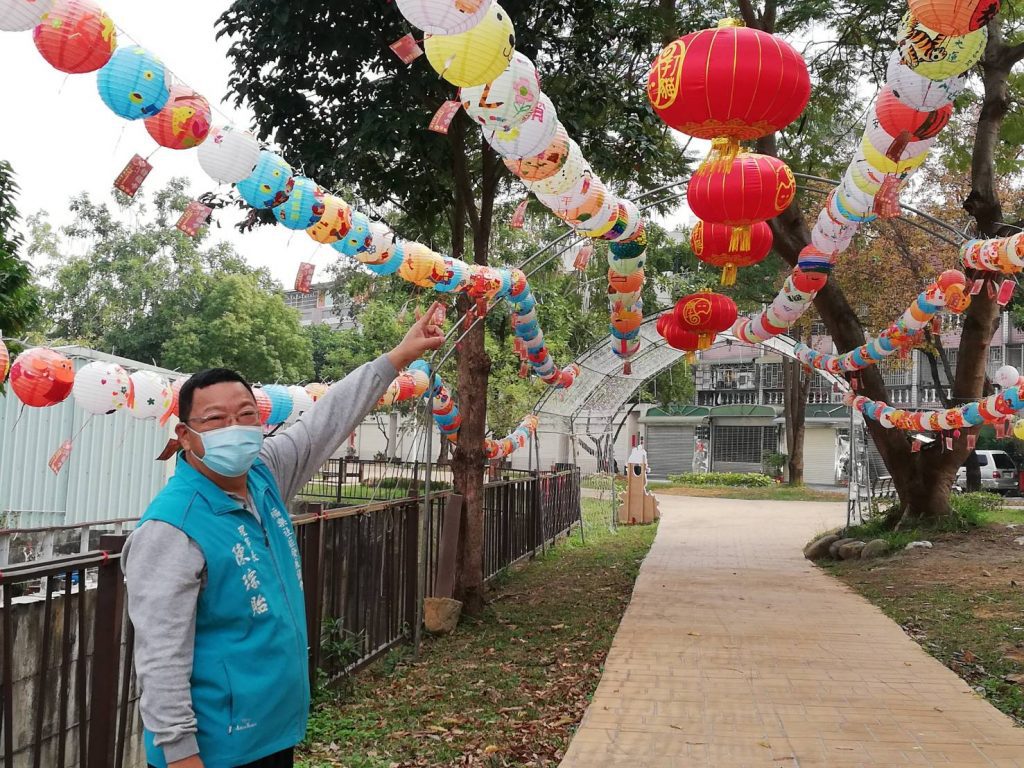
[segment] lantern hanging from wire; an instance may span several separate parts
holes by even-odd
[[[353,212],[348,203],[339,197],[326,193],[323,197],[323,212],[317,222],[307,229],[308,235],[314,240],[322,244],[332,245],[339,241],[348,234],[352,227]]]
[[[916,73],[934,81],[941,81],[964,74],[979,62],[987,44],[988,30],[984,27],[963,35],[945,35],[925,26],[908,11],[904,16],[897,33],[897,47],[903,63]]]
[[[307,230],[319,222],[325,211],[325,192],[315,181],[303,176],[295,176],[291,193],[286,201],[280,205],[273,208],[273,212],[279,223],[288,229],[295,230]]]
[[[0,0],[0,31],[20,32],[30,30],[38,25],[54,5],[54,0]]]
[[[294,175],[291,167],[280,155],[264,149],[260,154],[256,168],[251,175],[237,184],[236,189],[244,201],[253,208],[261,209],[272,208],[282,205],[288,200],[294,185]]]
[[[922,24],[929,28],[945,35],[965,35],[986,26],[1000,12],[1000,0],[909,0],[909,11]]]
[[[140,370],[133,373],[130,377],[134,394],[133,401],[129,411],[134,418],[142,420],[149,420],[160,419],[171,412],[173,401],[173,391],[166,379],[152,371]]]
[[[374,240],[369,219],[363,214],[357,211],[353,211],[351,226],[348,232],[337,242],[332,245],[334,249],[346,256],[359,258],[361,254],[373,248]]]
[[[499,131],[487,136],[488,143],[503,157],[513,159],[529,157],[538,154],[547,148],[555,138],[559,125],[556,108],[546,94],[541,94],[536,106],[527,120],[505,131]]]
[[[33,33],[34,44],[46,61],[60,71],[70,74],[82,74],[99,70],[110,60],[117,46],[117,36],[113,21],[99,6],[89,0],[56,0],[52,7],[43,17]]]
[[[145,126],[150,135],[160,146],[176,150],[186,150],[196,148],[205,141],[211,129],[212,112],[208,101],[201,95],[181,84],[173,84],[170,90],[169,98],[163,109],[155,116],[145,120]]]
[[[129,408],[132,401],[133,385],[128,373],[120,365],[101,361],[95,361],[84,366],[76,372],[72,391],[76,404],[85,411],[93,415],[108,414]]]
[[[98,71],[97,86],[101,99],[108,108],[120,117],[129,120],[135,120],[155,117],[164,108],[170,97],[170,75],[163,63],[153,54],[140,46],[126,46],[118,49],[107,64]]]
[[[197,154],[200,166],[205,173],[217,182],[229,184],[235,184],[252,176],[260,160],[260,149],[259,142],[253,134],[230,126],[212,128],[207,140],[199,147]]]
[[[439,35],[427,35],[424,44],[426,56],[431,66],[447,81],[460,88],[482,86],[495,80],[509,67],[515,51],[515,31],[511,16],[499,5],[493,2],[487,10],[480,22],[466,31],[455,34]]]
[[[398,9],[411,24],[428,34],[437,35],[454,35],[470,30],[482,21],[492,5],[493,0],[396,0]]]
[[[506,131],[528,120],[542,95],[540,80],[535,66],[529,58],[522,53],[516,52],[506,70],[493,81],[484,85],[468,87],[460,90],[459,97],[466,112],[485,130]]]
[[[773,237],[769,225],[765,222],[757,222],[751,228],[751,246],[749,250],[743,251],[730,248],[732,231],[728,226],[698,221],[691,232],[691,246],[696,257],[703,262],[722,269],[721,284],[725,286],[735,285],[738,269],[756,264],[766,258],[772,247]]]
[[[736,321],[738,316],[737,307],[731,298],[717,293],[697,293],[682,298],[675,307],[674,316],[676,323],[684,329],[698,334],[699,340],[698,349],[703,350],[709,348],[717,335],[730,329]]]
[[[886,75],[887,87],[891,88],[894,94],[902,103],[915,110],[925,112],[938,109],[953,102],[966,86],[967,75],[963,74],[940,81],[934,81],[916,72],[903,63],[899,50],[891,54],[888,62]]]
[[[74,378],[74,370],[72,362],[65,356],[51,349],[45,348],[31,348],[19,354],[11,367],[10,376],[10,386],[16,397],[27,406],[40,408],[54,406],[64,401],[71,394]]]

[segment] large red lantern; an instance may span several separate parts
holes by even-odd
[[[713,151],[726,160],[736,155],[739,141],[751,140],[777,132],[794,121],[803,111],[809,99],[811,88],[807,65],[798,52],[782,39],[761,31],[745,27],[734,18],[719,21],[719,28],[703,30],[683,36],[665,47],[655,61],[648,77],[648,97],[656,113],[671,127],[692,137],[714,140]]]
[[[721,284],[727,286],[735,285],[738,268],[751,266],[760,262],[768,256],[773,244],[772,232],[767,222],[757,222],[751,228],[750,250],[744,251],[730,248],[733,229],[725,225],[698,221],[691,233],[691,246],[695,255],[700,261],[722,269]]]
[[[729,246],[732,251],[751,251],[751,228],[753,224],[776,217],[788,208],[796,194],[796,180],[786,164],[775,157],[745,152],[739,154],[724,173],[707,166],[700,168],[688,184],[687,199],[692,212],[702,221],[727,225],[732,229]]]
[[[74,380],[74,368],[72,362],[66,357],[50,349],[44,348],[32,348],[20,354],[11,368],[10,381],[11,387],[16,396],[27,406],[40,408],[54,406],[65,400],[71,394]]]
[[[717,334],[729,330],[737,320],[738,310],[732,299],[724,295],[713,293],[698,293],[682,298],[675,307],[674,316],[676,323],[684,329],[696,333],[699,337],[698,349],[708,349]]]
[[[170,96],[164,108],[156,115],[145,120],[146,129],[158,145],[177,150],[185,150],[195,148],[205,141],[210,131],[212,116],[210,105],[206,99],[192,90],[176,83],[170,90]]]
[[[52,67],[69,74],[81,74],[99,70],[110,60],[117,45],[117,37],[113,21],[92,0],[58,0],[34,30],[34,42],[41,55]]]

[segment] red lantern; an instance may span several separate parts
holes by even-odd
[[[660,315],[656,323],[656,329],[659,335],[663,338],[667,338],[668,329],[670,326],[675,324],[673,315],[670,311]]]
[[[17,397],[27,406],[40,408],[53,406],[62,402],[71,394],[74,380],[74,367],[69,359],[53,350],[45,348],[32,348],[18,355],[11,369],[10,376],[11,387]]]
[[[90,0],[58,0],[34,30],[33,34],[35,45],[45,60],[56,69],[69,74],[81,74],[99,70],[108,62],[117,46],[117,39],[114,24],[108,15]]]
[[[792,276],[792,282],[794,287],[799,291],[803,293],[811,293],[815,294],[821,291],[827,283],[829,276],[828,272],[822,271],[807,271],[797,266],[793,271]]]
[[[273,409],[273,405],[270,397],[259,387],[253,387],[253,393],[260,418],[261,424],[268,424]]]
[[[900,139],[905,134],[905,142],[921,141],[936,137],[947,126],[953,111],[952,103],[933,111],[923,112],[912,109],[901,102],[890,87],[886,86],[881,91],[875,106],[875,118],[882,129],[895,139]]]
[[[722,269],[721,284],[727,286],[735,285],[738,268],[751,266],[760,262],[766,257],[772,248],[773,236],[769,225],[764,222],[758,222],[751,227],[751,238],[750,249],[746,251],[731,249],[730,244],[733,230],[729,227],[721,224],[710,224],[699,220],[691,232],[691,245],[695,255],[700,261]]]
[[[777,132],[794,121],[806,107],[811,90],[808,68],[800,54],[782,39],[761,31],[744,27],[738,20],[724,19],[716,29],[701,30],[684,36],[665,47],[655,61],[648,78],[648,97],[656,113],[671,127],[690,136],[715,140],[713,151],[728,162],[738,152],[738,141],[751,140]]]
[[[697,349],[706,349],[710,347],[715,336],[719,333],[729,330],[737,320],[738,310],[732,299],[724,295],[713,293],[699,293],[684,297],[678,302],[674,311],[675,322],[684,329],[698,334],[700,343]]]
[[[787,209],[796,195],[796,179],[786,164],[774,157],[750,153],[740,153],[724,173],[704,166],[693,176],[688,185],[687,198],[690,208],[697,217],[706,222],[724,224],[732,228],[729,251],[751,251],[751,228],[754,223],[774,218]]]
[[[154,140],[161,146],[177,150],[183,150],[195,148],[204,142],[210,132],[212,116],[210,105],[204,97],[181,85],[176,84],[171,88],[170,96],[164,108],[155,116],[144,121],[147,130]]]

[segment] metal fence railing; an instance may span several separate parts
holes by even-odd
[[[0,766],[43,768],[139,768],[145,766],[132,661],[132,627],[128,620],[120,557],[124,535],[103,535],[98,551],[0,568],[2,611],[0,618]],[[310,504],[306,513],[293,517],[301,555],[310,640],[310,674],[332,680],[356,669],[411,637],[421,591],[433,595],[445,510],[452,492],[431,493],[428,505],[421,496],[327,509],[323,503]],[[486,580],[566,535],[580,520],[580,474],[575,468],[488,483],[485,487],[485,576]]]

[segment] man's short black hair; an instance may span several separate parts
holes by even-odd
[[[181,388],[179,395],[179,421],[188,422],[190,418],[195,391],[226,382],[236,382],[242,384],[252,396],[253,392],[252,386],[238,372],[224,368],[214,368],[201,371],[190,377]]]

